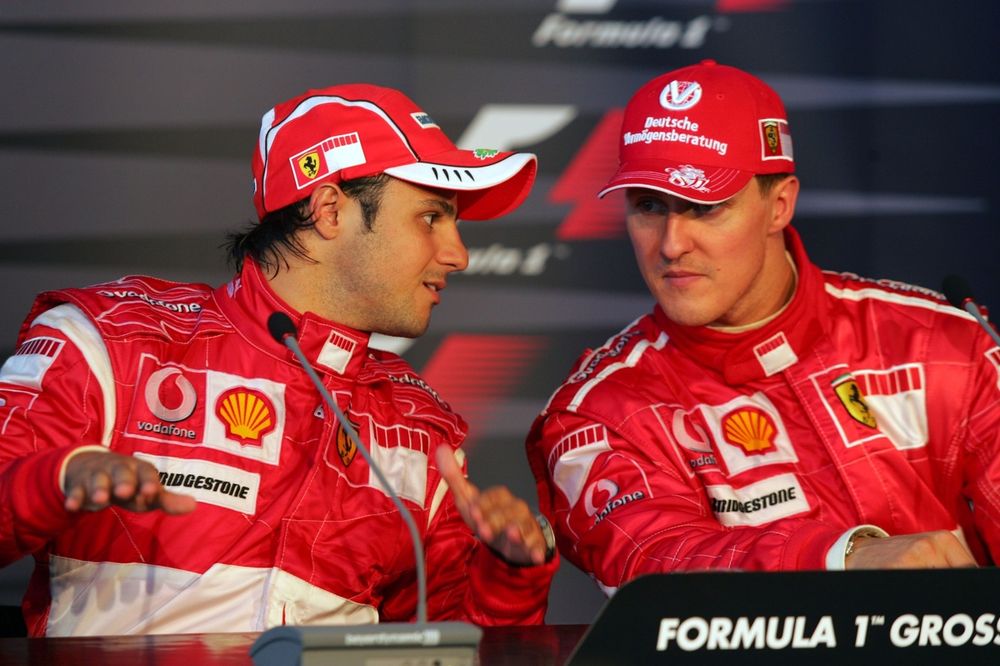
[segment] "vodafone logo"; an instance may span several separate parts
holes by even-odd
[[[591,484],[587,489],[585,496],[585,506],[588,516],[593,516],[605,505],[613,498],[618,495],[619,487],[613,482],[606,479],[601,479]],[[600,492],[605,495],[595,502],[595,495]]]
[[[190,381],[182,374],[180,369],[175,367],[165,367],[151,374],[145,386],[144,397],[148,408],[153,415],[166,422],[178,422],[186,419],[191,416],[197,403],[196,392]],[[174,407],[166,407],[161,396],[161,388],[166,380],[175,375],[174,384],[180,395],[180,402]]]
[[[667,84],[660,93],[659,102],[662,107],[671,111],[681,111],[689,109],[696,105],[701,100],[702,94],[702,88],[699,83],[674,80]]]
[[[712,449],[708,437],[703,429],[696,423],[691,420],[688,413],[678,410],[673,413],[671,424],[671,431],[678,444],[691,451],[702,453],[711,453]]]

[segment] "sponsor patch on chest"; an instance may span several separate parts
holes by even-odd
[[[272,464],[278,464],[285,425],[284,384],[260,377],[250,378],[213,370],[193,369],[179,364],[163,363],[146,353],[141,359],[135,385],[134,397],[125,431],[129,436],[166,443],[210,448],[228,452],[238,456]]]
[[[849,373],[844,365],[810,377],[812,382],[833,422],[839,436],[848,449],[886,436],[895,448],[902,450],[925,447],[929,440],[929,430],[926,405],[926,382],[923,366],[919,364],[907,364],[884,369],[854,369]]]
[[[756,526],[809,511],[810,505],[795,475],[790,473],[774,476],[752,484],[738,488],[726,485],[710,485],[706,486],[713,512],[720,523],[728,527],[747,526]]]
[[[158,456],[137,452],[134,456],[150,463],[158,470],[161,483],[170,491],[193,496],[197,501],[213,505],[251,515],[255,514],[261,475],[221,464],[200,460]]]
[[[758,392],[747,396],[739,396],[722,405],[701,405],[695,411],[700,413],[703,426],[696,430],[705,433],[712,442],[720,460],[730,476],[752,469],[774,464],[798,462],[798,458],[790,440],[786,428],[776,407],[764,393]],[[710,447],[706,446],[700,453],[711,453]],[[690,429],[687,437],[691,439]]]

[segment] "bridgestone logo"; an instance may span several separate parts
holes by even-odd
[[[160,482],[166,487],[177,487],[203,489],[229,496],[246,499],[250,488],[247,486],[202,475],[160,472]]]
[[[796,487],[788,487],[760,497],[745,501],[711,498],[712,512],[719,513],[731,512],[752,513],[776,505],[796,500]]]
[[[147,461],[158,469],[160,482],[167,488],[191,496],[199,502],[213,505],[251,515],[256,513],[257,498],[260,485],[260,474],[209,461],[192,458],[179,458],[167,456],[156,456],[137,451],[134,456]]]

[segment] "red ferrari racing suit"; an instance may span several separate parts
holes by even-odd
[[[479,544],[464,524],[433,461],[436,446],[460,446],[466,425],[400,357],[368,347],[369,335],[308,314],[295,313],[270,290],[257,265],[248,261],[240,275],[218,289],[141,277],[40,295],[22,330],[17,350],[0,372],[0,563],[34,552],[38,563],[23,604],[30,635],[64,635],[259,631],[279,624],[335,624],[411,620],[416,612],[415,558],[404,520],[289,351],[270,337],[265,322],[273,311],[284,311],[296,324],[301,347],[416,520],[426,549],[430,619],[467,619],[482,624],[523,624],[543,621],[549,583],[556,565],[512,568]],[[100,446],[152,462],[166,488],[194,496],[199,503],[191,515],[135,514],[116,507],[76,515],[65,512],[61,480],[67,456],[82,445]]]
[[[673,324],[659,308],[629,325],[600,348],[583,356],[534,424],[526,444],[542,507],[555,529],[561,552],[609,592],[640,574],[695,569],[791,570],[837,568],[836,545],[859,525],[875,525],[891,535],[952,529],[981,562],[1000,557],[1000,351],[968,314],[947,304],[936,293],[902,284],[821,271],[808,260],[797,234],[789,229],[785,238],[799,275],[794,298],[776,318],[754,330],[737,333]]]

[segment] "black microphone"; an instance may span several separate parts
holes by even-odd
[[[267,327],[270,334],[277,342],[284,345],[287,337],[296,335],[296,328],[290,317],[286,314],[277,310],[271,314],[267,321]]]
[[[300,663],[299,658],[305,650],[313,655],[336,659],[338,664],[367,664],[372,657],[387,658],[385,664],[403,663],[416,648],[425,659],[438,658],[441,663],[471,664],[483,632],[477,626],[462,622],[442,622],[428,623],[425,562],[421,539],[415,521],[336,402],[329,393],[298,344],[295,325],[287,314],[276,310],[267,319],[267,329],[277,342],[290,349],[340,423],[343,430],[355,445],[400,513],[409,531],[414,551],[417,585],[416,625],[393,623],[353,626],[279,626],[262,633],[251,647],[250,654],[256,666],[273,666],[279,664]]]
[[[1000,347],[1000,336],[983,316],[978,305],[975,301],[972,291],[967,282],[957,275],[949,275],[942,281],[942,291],[950,304],[969,313],[996,343]]]

